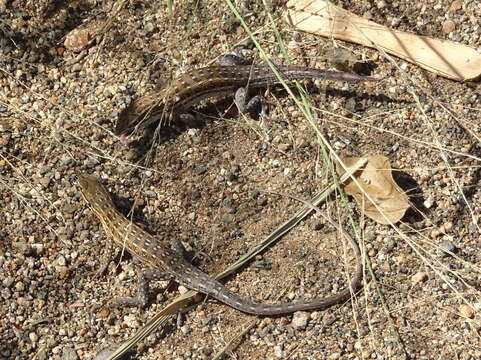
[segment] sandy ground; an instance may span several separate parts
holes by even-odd
[[[111,132],[119,113],[133,97],[153,91],[186,70],[216,63],[217,57],[237,47],[259,62],[257,53],[237,20],[223,2],[175,1],[175,15],[168,14],[165,1],[130,1],[115,15],[114,1],[0,1],[0,318],[0,359],[90,359],[105,346],[126,340],[179,292],[173,285],[145,310],[110,307],[111,299],[135,293],[139,263],[128,257],[116,258],[104,276],[96,277],[110,243],[98,220],[82,200],[73,170],[94,174],[116,195],[118,207],[127,212],[135,201],[135,221],[164,239],[179,239],[193,251],[207,254],[194,262],[211,275],[221,271],[295,213],[300,204],[285,198],[258,195],[258,189],[274,189],[310,198],[331,182],[314,130],[285,91],[273,88],[266,94],[270,120],[253,120],[241,115],[221,116],[233,101],[218,102],[199,109],[202,126],[163,130],[161,140],[149,151],[148,134],[123,146]],[[404,75],[374,50],[292,31],[280,19],[285,2],[271,1],[271,11],[294,63],[324,68],[333,67],[332,53],[349,54],[348,70],[371,68],[370,75],[388,77],[381,83],[350,84],[320,81],[305,83],[316,111],[316,124],[339,155],[385,154],[397,170],[397,180],[420,211],[410,210],[396,230],[363,217],[354,201],[331,197],[324,207],[353,234],[347,214],[352,214],[366,260],[365,287],[351,302],[323,311],[260,319],[227,355],[235,359],[480,359],[481,260],[480,241],[480,198],[481,132],[479,82],[460,83],[444,79],[398,60]],[[314,214],[227,283],[229,289],[257,301],[273,302],[322,297],[346,286],[341,238]],[[135,359],[210,359],[255,319],[210,299],[187,312],[178,326],[174,318],[165,330],[159,330],[136,348]],[[458,8],[445,1],[361,1],[354,8],[344,1],[337,4],[387,26],[420,34],[454,40],[481,49],[481,3],[472,0]],[[265,9],[256,1],[243,1],[239,10],[267,52],[280,62],[284,62]],[[64,39],[75,28],[87,29],[87,35],[99,32],[112,20],[107,32],[79,56],[64,46]],[[450,249],[456,254],[447,256],[441,249]]]

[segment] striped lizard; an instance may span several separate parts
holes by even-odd
[[[196,69],[183,74],[158,92],[140,97],[131,102],[120,114],[114,132],[122,142],[126,141],[130,134],[136,130],[144,128],[160,120],[160,125],[169,125],[173,119],[188,114],[189,109],[204,100],[211,98],[220,98],[235,95],[235,103],[242,113],[246,108],[245,103],[246,88],[260,88],[280,83],[279,78],[268,65],[236,65],[234,66],[213,66]],[[349,73],[292,65],[277,65],[277,70],[281,79],[288,81],[315,78],[352,82],[379,81],[383,79]]]
[[[96,177],[81,174],[76,171],[83,197],[100,220],[107,234],[117,245],[124,247],[131,253],[139,258],[153,269],[160,269],[167,272],[170,278],[187,287],[210,296],[230,306],[243,312],[258,315],[274,315],[290,313],[298,311],[315,309],[322,310],[350,299],[351,293],[359,290],[362,285],[362,271],[361,254],[357,243],[349,236],[345,234],[355,254],[357,262],[356,272],[348,287],[336,294],[320,299],[306,302],[298,301],[288,303],[270,304],[258,303],[245,299],[230,291],[222,284],[190,264],[181,254],[173,250],[167,243],[148,233],[128,219],[117,210],[111,196],[105,187],[100,183]]]

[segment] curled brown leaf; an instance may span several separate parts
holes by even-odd
[[[366,158],[367,164],[353,175],[356,179],[357,183],[350,178],[344,184],[344,190],[347,195],[353,196],[365,214],[372,219],[382,224],[396,223],[403,217],[409,205],[408,197],[399,187],[395,182],[392,176],[392,169],[388,158],[382,155],[374,155]],[[348,167],[360,159],[357,157],[347,157],[341,160]],[[337,171],[340,176],[345,172],[344,167],[337,163]]]

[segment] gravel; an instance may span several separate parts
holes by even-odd
[[[308,198],[329,184],[329,170],[323,164],[316,134],[285,92],[272,87],[266,95],[271,117],[262,121],[225,113],[232,101],[211,102],[199,108],[201,123],[195,128],[164,129],[159,143],[152,147],[147,136],[140,135],[125,147],[111,132],[119,113],[133,97],[152,92],[185,70],[214,63],[217,57],[240,45],[247,56],[258,57],[241,26],[222,2],[175,2],[175,15],[168,15],[164,1],[130,1],[115,15],[116,1],[57,2],[49,0],[0,1],[0,205],[0,359],[90,359],[109,344],[125,341],[177,294],[176,287],[169,287],[156,303],[143,310],[110,308],[112,298],[135,294],[139,263],[124,254],[117,256],[104,276],[95,276],[110,251],[104,230],[79,194],[74,169],[97,176],[116,197],[117,204],[126,214],[135,202],[134,221],[166,241],[178,240],[207,255],[194,263],[210,274],[218,273],[294,214],[300,206],[292,200],[259,194],[259,189],[275,189]],[[386,154],[395,169],[401,169],[399,185],[410,194],[413,205],[400,234],[394,229],[371,222],[354,205],[329,198],[327,209],[353,233],[346,216],[351,211],[376,278],[366,271],[366,286],[352,302],[324,311],[261,319],[232,351],[241,359],[352,359],[356,358],[395,359],[481,358],[479,343],[480,235],[481,192],[479,170],[481,154],[480,82],[456,83],[397,60],[416,85],[374,50],[294,32],[279,21],[279,29],[294,63],[326,68],[339,62],[354,69],[362,62],[374,65],[373,76],[388,76],[384,82],[372,84],[306,83],[313,104],[324,112],[317,112],[315,122],[340,155]],[[346,286],[346,271],[353,271],[352,257],[332,228],[314,215],[261,256],[261,266],[250,266],[228,280],[228,289],[257,301],[276,302],[324,297]],[[480,49],[481,7],[475,2],[362,1],[337,3],[351,11],[398,30],[455,40]],[[239,334],[251,317],[210,300],[187,312],[178,328],[174,318],[168,331],[158,331],[135,349],[139,359],[209,359]],[[239,9],[275,61],[283,59],[261,2],[240,2]],[[275,20],[280,16],[284,2],[270,2]],[[89,42],[113,18],[104,36]],[[457,256],[440,257],[439,248],[452,252]],[[419,104],[409,93],[415,91],[420,100]],[[325,54],[339,54],[333,62]]]

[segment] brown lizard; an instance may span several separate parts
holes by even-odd
[[[151,235],[132,222],[118,211],[108,191],[95,177],[76,173],[81,187],[81,193],[86,201],[99,218],[106,232],[116,244],[126,249],[154,269],[160,269],[169,273],[169,278],[173,278],[179,283],[189,288],[208,295],[242,312],[259,315],[273,315],[291,313],[296,311],[316,309],[322,310],[350,299],[352,292],[356,292],[361,288],[363,274],[360,249],[357,244],[348,234],[344,233],[354,251],[357,262],[356,272],[348,287],[335,295],[320,299],[307,302],[300,301],[288,303],[270,304],[256,303],[241,297],[230,291],[222,284],[190,264],[181,254],[171,249],[166,243]]]
[[[233,66],[214,66],[201,68],[184,73],[159,92],[140,97],[131,102],[121,113],[114,132],[124,142],[134,130],[143,128],[160,119],[161,124],[168,124],[177,116],[188,113],[189,108],[208,98],[220,98],[240,94],[244,88],[259,88],[279,83],[279,79],[268,65],[237,65]],[[379,81],[383,79],[348,73],[325,70],[293,65],[278,65],[277,69],[282,79],[287,81],[317,78],[350,82]],[[236,101],[238,107],[243,105]]]

